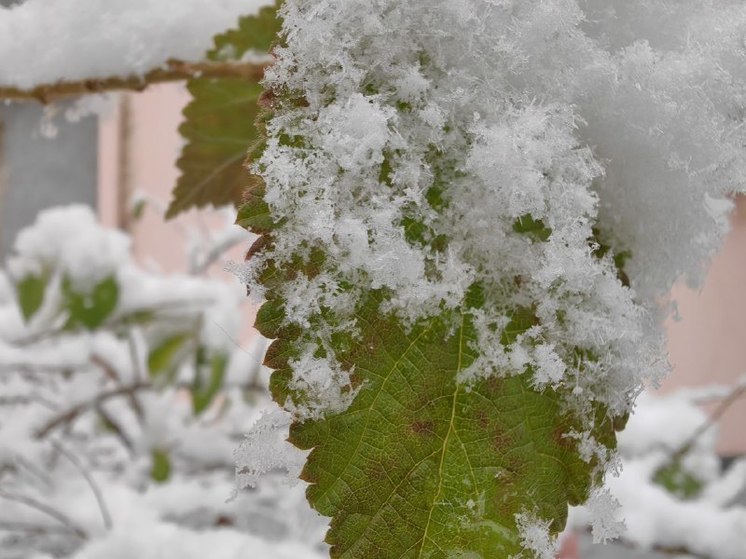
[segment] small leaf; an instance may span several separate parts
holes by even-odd
[[[16,289],[19,305],[23,316],[26,321],[30,320],[33,316],[42,306],[47,285],[47,278],[41,276],[29,275],[16,284]]]
[[[171,461],[170,456],[167,451],[160,449],[153,449],[151,456],[152,460],[152,466],[150,472],[150,478],[159,483],[164,483],[169,479],[171,472]]]
[[[545,242],[549,239],[552,233],[552,229],[545,226],[544,222],[540,219],[536,220],[529,214],[520,217],[513,223],[513,229],[516,233],[528,235],[536,241]]]
[[[259,113],[258,100],[263,90],[259,84],[236,78],[205,79],[197,78],[189,81],[187,85],[193,99],[184,110],[185,120],[178,130],[186,141],[177,165],[181,172],[167,214],[170,218],[192,208],[238,204],[248,181],[248,175],[244,163],[248,149],[260,136],[255,123]],[[264,7],[257,15],[240,18],[238,29],[216,36],[214,49],[208,53],[208,58],[216,61],[239,60],[249,51],[267,53],[280,27],[275,7]]]
[[[245,195],[245,200],[239,209],[236,224],[249,230],[256,233],[262,233],[270,231],[274,227],[274,223],[271,217],[269,208],[262,198],[264,190],[262,184],[257,184],[255,188],[248,191]]]
[[[119,317],[119,323],[126,326],[132,326],[143,325],[153,321],[156,316],[156,312],[151,309],[139,309],[130,312]]]
[[[510,321],[503,332],[501,338],[501,343],[506,346],[515,342],[518,336],[526,332],[532,327],[539,324],[539,322],[534,310],[529,308],[518,308],[513,313]]]
[[[683,468],[680,461],[675,461],[660,468],[654,473],[653,482],[663,487],[672,494],[684,500],[692,499],[698,496],[703,488],[703,483]]]
[[[198,374],[195,378],[195,382],[192,390],[193,408],[195,415],[199,415],[207,409],[221,389],[224,381],[228,360],[228,356],[220,354],[212,357],[210,361],[209,377],[206,385],[203,385],[201,376]]]
[[[630,287],[630,280],[625,268],[626,264],[632,256],[631,252],[627,250],[623,250],[614,252],[610,243],[604,241],[602,231],[597,227],[592,228],[592,237],[588,240],[593,250],[593,254],[598,258],[603,258],[610,253],[613,257],[614,264],[617,271],[617,277],[624,286]]]
[[[143,199],[139,199],[134,202],[131,209],[133,219],[136,221],[140,220],[142,218],[147,207],[147,200]]]
[[[69,316],[66,328],[71,329],[81,326],[93,330],[101,326],[116,308],[119,297],[119,287],[115,278],[110,276],[94,286],[90,293],[80,293],[75,290],[71,281],[67,277],[63,279],[62,289],[65,307]]]
[[[191,334],[180,334],[168,338],[159,345],[150,351],[148,358],[148,369],[151,377],[156,377],[175,368],[178,364],[178,358],[182,351],[186,342],[191,338]]]

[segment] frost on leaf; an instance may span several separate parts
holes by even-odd
[[[615,431],[623,425],[644,380],[658,378],[663,371],[658,300],[681,274],[693,279],[721,237],[725,189],[742,182],[743,156],[736,155],[744,133],[735,123],[733,103],[714,90],[700,88],[709,72],[685,40],[675,46],[680,57],[651,52],[643,33],[609,51],[615,14],[569,0],[445,1],[285,0],[280,12],[284,22],[275,64],[266,73],[265,111],[257,124],[267,138],[249,154],[253,176],[237,221],[261,236],[250,251],[245,276],[253,294],[267,299],[257,317],[257,329],[273,341],[267,356],[274,398],[291,415],[290,442],[310,452],[303,474],[312,506],[332,519],[328,537],[334,557],[484,557],[547,554],[564,526],[568,504],[585,501],[598,486],[616,448]],[[696,147],[696,134],[714,141],[703,153]],[[725,55],[709,42],[711,60]],[[678,74],[682,59],[695,70]],[[731,84],[741,84],[735,65]],[[746,9],[733,14],[746,22]],[[701,33],[690,21],[686,32]]]
[[[236,480],[239,487],[255,487],[260,477],[270,472],[278,470],[286,472],[289,483],[295,483],[305,460],[304,453],[300,452],[286,441],[291,418],[289,414],[278,408],[264,413],[251,428],[242,444],[235,452],[236,466]]]

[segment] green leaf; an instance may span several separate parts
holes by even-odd
[[[334,416],[292,425],[289,441],[299,448],[311,451],[301,477],[311,484],[306,493],[313,508],[332,519],[327,537],[333,558],[394,558],[509,557],[522,551],[515,515],[525,511],[553,521],[552,531],[563,530],[569,504],[581,504],[587,497],[597,464],[581,460],[576,440],[564,435],[580,427],[580,421],[562,407],[562,395],[551,390],[535,391],[529,374],[485,379],[466,386],[456,378],[476,358],[469,342],[476,336],[467,310],[462,316],[447,315],[422,321],[409,331],[398,320],[380,312],[381,293],[373,293],[356,314],[363,331],[354,344],[336,344],[337,357],[346,369],[353,370],[359,391],[350,408]],[[282,326],[281,302],[273,299],[262,307],[256,324],[264,336],[277,338],[268,352],[267,365],[277,368],[272,378],[273,395],[280,405],[303,397],[293,391],[289,363],[299,333]],[[595,438],[614,448],[614,426],[605,417],[605,410],[599,409]],[[531,320],[529,311],[513,313],[519,329]]]
[[[16,289],[19,305],[23,316],[26,321],[30,320],[33,316],[42,306],[47,285],[47,278],[42,276],[28,275],[16,284]]]
[[[208,58],[215,61],[234,60],[239,60],[248,52],[254,51],[267,52],[275,40],[280,29],[280,21],[277,16],[277,10],[281,2],[276,2],[275,6],[265,6],[256,15],[240,17],[237,29],[232,29],[218,35],[214,39],[215,46],[208,54]]]
[[[131,212],[132,213],[132,217],[135,221],[139,221],[143,216],[147,207],[147,201],[144,199],[139,199],[133,204]]]
[[[513,225],[513,229],[516,233],[528,235],[536,241],[541,242],[547,242],[552,233],[552,229],[546,226],[541,219],[535,220],[530,214],[526,214],[515,221]]]
[[[610,243],[604,240],[604,235],[598,227],[592,228],[592,236],[589,240],[589,243],[592,248],[594,255],[598,258],[603,258],[608,254],[612,254],[614,264],[617,270],[617,276],[623,285],[629,287],[630,281],[625,269],[627,263],[633,254],[628,250],[614,251]]]
[[[514,343],[519,335],[525,333],[533,326],[539,324],[538,318],[536,317],[534,309],[526,308],[518,308],[511,314],[511,320],[501,335],[501,343],[506,346]]]
[[[153,449],[151,454],[152,464],[150,474],[151,479],[159,483],[165,483],[169,479],[171,472],[171,461],[170,456],[167,451],[160,449]]]
[[[148,369],[151,377],[156,377],[165,372],[173,370],[178,364],[180,356],[183,356],[183,349],[185,345],[193,336],[188,334],[179,334],[168,338],[159,345],[150,351],[148,358]]]
[[[653,482],[663,487],[672,494],[684,500],[696,498],[701,492],[703,488],[703,482],[684,469],[680,461],[677,460],[658,469],[655,473],[653,478]]]
[[[199,415],[207,409],[221,389],[224,381],[228,362],[228,356],[220,354],[212,357],[209,363],[209,377],[206,384],[204,382],[198,370],[192,390],[193,409],[195,415]]]
[[[268,205],[262,200],[263,189],[261,184],[257,184],[253,189],[247,191],[245,195],[245,202],[239,209],[236,223],[240,226],[248,229],[256,233],[265,233],[271,230],[274,226]]]
[[[259,110],[257,102],[263,88],[256,83],[237,78],[203,79],[191,79],[187,85],[193,99],[184,110],[185,120],[178,130],[186,141],[177,165],[181,172],[166,217],[173,217],[191,208],[237,204],[248,181],[248,174],[243,163],[250,145],[258,139],[259,133],[255,124]],[[267,53],[280,27],[275,7],[264,7],[257,15],[240,18],[238,29],[216,36],[214,49],[208,53],[208,58],[215,61],[240,60],[248,51]]]
[[[68,313],[68,321],[65,329],[74,329],[81,326],[93,330],[101,326],[116,308],[119,298],[119,287],[115,277],[110,276],[94,286],[90,293],[83,293],[76,291],[68,277],[63,278],[62,289],[64,306]]]

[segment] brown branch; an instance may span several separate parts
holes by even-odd
[[[102,369],[109,379],[113,380],[120,387],[124,386],[119,375],[114,366],[100,355],[93,354],[90,361]],[[101,404],[96,406],[100,415],[114,427],[117,434],[124,443],[127,448],[131,451],[133,447],[122,430],[119,427],[108,415]],[[144,411],[134,391],[126,395],[131,406],[141,425],[144,415]],[[133,363],[135,374],[135,378],[137,383],[141,382],[143,376],[138,373],[138,363]],[[128,337],[130,348],[132,348],[132,340],[131,331],[128,331]]]
[[[152,384],[148,382],[141,382],[128,386],[124,386],[105,392],[100,393],[98,396],[91,400],[80,403],[52,418],[36,431],[36,438],[43,439],[54,430],[64,425],[70,424],[82,414],[91,409],[97,408],[104,402],[116,397],[129,395],[142,390],[149,390],[153,388]]]
[[[670,462],[675,462],[683,458],[692,448],[700,437],[721,419],[725,412],[738,400],[746,394],[746,384],[738,384],[725,399],[724,398],[707,420],[671,455]]]
[[[96,411],[101,419],[112,432],[116,438],[120,441],[129,454],[133,457],[135,456],[135,450],[134,445],[118,421],[105,409],[103,405],[96,406]],[[132,401],[137,402],[137,401],[132,394],[133,399]]]
[[[0,99],[26,101],[33,100],[46,104],[68,97],[103,93],[111,91],[141,91],[153,84],[188,80],[195,78],[237,78],[252,82],[258,82],[262,79],[267,63],[245,62],[187,62],[176,60],[169,60],[161,67],[150,71],[141,76],[115,77],[77,81],[62,81],[52,84],[40,85],[30,89],[21,89],[13,87],[0,87]]]

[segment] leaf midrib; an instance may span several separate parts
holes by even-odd
[[[442,493],[444,476],[443,473],[445,458],[451,433],[458,437],[455,431],[454,421],[457,407],[457,401],[460,389],[460,383],[455,381],[455,388],[452,400],[452,405],[449,428],[443,441],[438,477],[439,477],[438,490],[434,498],[428,514],[428,519],[425,527],[419,552],[417,558],[421,559],[426,543],[434,509]],[[463,359],[463,350],[465,319],[462,313],[462,318],[459,336],[458,355],[456,371],[456,379],[461,371]]]

